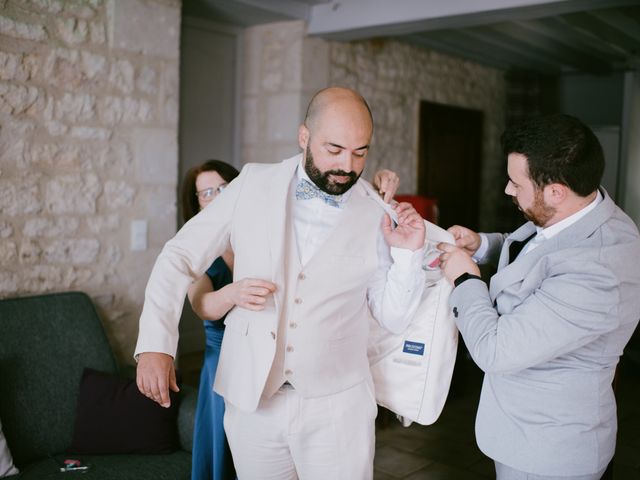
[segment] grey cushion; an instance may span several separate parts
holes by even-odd
[[[52,453],[64,451],[71,444],[79,383],[84,367],[115,373],[117,367],[101,323],[90,298],[82,293],[72,292],[4,300],[0,301],[0,389],[0,416],[3,420],[4,431],[16,464],[19,467]]]
[[[90,464],[91,468],[85,473],[74,472],[60,473],[58,464],[52,458],[47,458],[34,463],[21,471],[20,475],[14,478],[22,480],[63,479],[78,478],[82,480],[184,480],[190,479],[191,465],[191,455],[183,450],[166,455],[122,455],[86,456],[60,455],[56,457],[60,461],[69,458],[78,458],[85,464]]]

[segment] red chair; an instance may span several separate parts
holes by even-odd
[[[438,211],[437,200],[433,198],[430,198],[419,195],[397,195],[393,198],[399,202],[407,202],[411,204],[422,217],[432,223],[437,224],[438,222]]]

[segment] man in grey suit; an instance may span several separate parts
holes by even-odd
[[[611,387],[616,365],[640,318],[640,237],[636,226],[599,185],[604,167],[602,148],[592,131],[573,116],[556,115],[529,120],[506,131],[502,137],[503,150],[508,157],[509,180],[504,193],[510,195],[529,221],[511,234],[479,234],[458,225],[451,228],[457,245],[441,244],[441,265],[447,278],[455,285],[450,301],[460,331],[472,357],[485,374],[476,422],[476,435],[479,448],[496,462],[497,479],[539,479],[588,480],[601,478],[614,453],[617,427],[615,398]],[[497,271],[487,288],[474,261],[497,263]]]

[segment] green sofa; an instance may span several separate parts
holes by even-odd
[[[54,459],[78,458],[92,467],[81,476],[85,480],[96,479],[104,480],[185,479],[190,478],[193,425],[197,395],[194,389],[185,386],[181,387],[178,417],[178,430],[181,449],[167,455],[104,455],[82,456],[64,454],[72,439],[80,378],[85,367],[111,373],[118,373],[117,366],[102,325],[91,300],[85,293],[71,292],[0,300],[0,417],[3,429],[15,463],[22,473],[8,478],[24,479],[67,478],[80,472],[59,472],[59,467]]]

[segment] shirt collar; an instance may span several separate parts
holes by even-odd
[[[301,158],[300,162],[296,169],[296,181],[298,182],[303,179],[309,182],[314,185],[316,184],[311,180],[306,171],[304,167],[304,158]],[[335,200],[337,202],[341,204],[345,204],[349,199],[352,193],[352,189],[350,189],[342,195],[331,195]]]
[[[582,209],[550,227],[544,228],[536,226],[537,234],[542,234],[547,239],[551,238],[578,221],[591,211],[604,199],[598,188],[596,198],[591,203]]]

